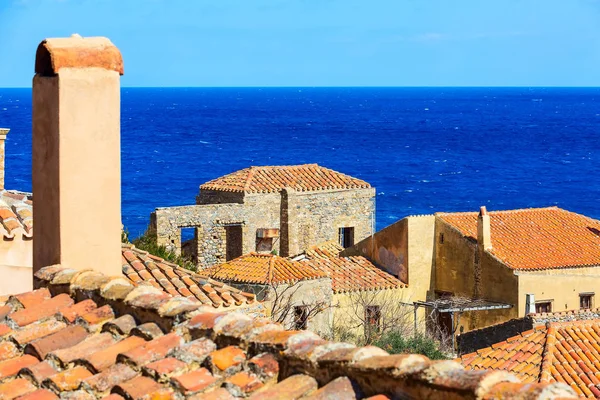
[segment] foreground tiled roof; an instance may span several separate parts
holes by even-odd
[[[524,382],[560,382],[568,384],[581,396],[600,399],[600,320],[550,323],[545,326],[538,327],[484,349],[462,356],[460,360],[466,368],[474,370],[482,370],[486,369],[507,371],[515,374]]]
[[[351,257],[342,257],[316,258],[311,260],[301,261],[301,263],[326,273],[332,280],[332,288],[334,293],[340,293],[371,290],[378,290],[400,288],[408,286],[392,275],[378,268],[363,256],[353,256]]]
[[[229,308],[243,307],[256,303],[256,299],[254,294],[244,292],[220,282],[187,270],[177,265],[138,249],[129,244],[122,244],[122,250],[123,274],[136,284],[148,284],[165,291],[173,296],[183,296],[193,300],[197,300],[206,305],[210,305],[216,308]]]
[[[469,371],[452,361],[432,361],[421,355],[390,355],[376,347],[356,347],[349,344],[327,341],[308,331],[283,331],[281,326],[263,318],[254,318],[238,313],[207,312],[205,306],[182,297],[174,297],[150,286],[135,287],[124,277],[109,278],[97,272],[67,270],[54,265],[36,273],[36,291],[9,297],[0,309],[0,397],[4,399],[40,400],[61,399],[229,399],[247,397],[254,399],[344,399],[367,398],[377,399],[400,398],[425,399],[502,399],[575,398],[575,393],[565,384],[522,384],[513,375],[500,371]]]
[[[246,168],[210,181],[200,186],[200,190],[210,190],[253,193],[274,193],[286,188],[291,188],[297,191],[311,191],[331,189],[348,189],[367,188],[371,186],[366,182],[361,180],[315,164],[306,164],[304,165],[280,166],[262,166]]]
[[[32,206],[32,198],[31,194],[22,192],[6,190],[0,190],[0,232],[6,240],[14,238],[18,235],[25,239],[32,239],[33,231]]]
[[[213,266],[203,270],[202,272],[215,279],[240,283],[265,284],[263,285],[274,284],[291,283],[309,279],[328,278],[327,274],[313,268],[306,268],[302,265],[287,258],[281,257],[271,254],[261,254],[252,252],[229,261],[223,264]]]
[[[490,219],[492,249],[489,251],[513,269],[532,270],[600,265],[600,221],[555,207],[488,212]],[[472,240],[477,240],[477,212],[467,213],[437,213],[436,216],[460,231],[465,236]]]

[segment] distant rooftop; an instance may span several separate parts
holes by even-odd
[[[208,182],[200,186],[200,190],[209,190],[252,193],[276,193],[285,188],[289,188],[299,191],[313,191],[333,189],[348,189],[371,188],[370,184],[361,180],[315,164],[306,164],[302,165],[282,166],[255,166],[240,170]]]
[[[490,252],[511,268],[518,270],[535,270],[592,266],[600,265],[600,221],[556,207],[549,207],[488,212],[490,219],[492,248]],[[464,236],[473,241],[477,241],[477,212],[467,212],[463,213],[436,213],[438,217],[459,231]]]

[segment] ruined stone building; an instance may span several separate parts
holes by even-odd
[[[179,254],[182,250],[182,229],[194,228],[194,239],[186,246],[191,247],[189,251],[201,268],[225,262],[250,252],[269,253],[273,252],[282,256],[296,255],[312,245],[333,239],[344,247],[348,247],[372,234],[374,228],[375,190],[366,182],[323,167],[316,164],[304,165],[250,167],[213,180],[202,185],[195,205],[159,208],[151,215],[151,228],[156,232],[158,245],[163,245]]]
[[[244,300],[221,284],[202,283],[201,294],[194,293],[201,283],[152,256],[120,245],[120,184],[119,151],[120,123],[119,80],[124,68],[119,50],[108,39],[76,37],[44,40],[38,48],[33,86],[33,185],[36,222],[33,271],[26,280],[35,290],[0,297],[0,398],[20,400],[96,399],[119,400],[150,399],[334,399],[435,399],[499,399],[577,399],[576,391],[563,382],[525,384],[508,372],[466,370],[455,361],[433,361],[422,355],[391,355],[381,348],[329,341],[307,330],[288,330],[269,319],[213,307],[220,297],[230,305]],[[103,230],[91,222],[108,221]],[[94,201],[101,198],[108,207]]]

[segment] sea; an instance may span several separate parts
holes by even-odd
[[[600,219],[600,88],[291,88],[122,88],[121,129],[123,221],[132,238],[142,234],[147,226],[150,213],[157,207],[194,204],[201,183],[249,166],[315,163],[363,179],[376,188],[376,228],[380,229],[406,216],[439,212],[476,211],[484,204],[489,210],[557,206]],[[0,89],[0,127],[11,128],[6,144],[6,188],[31,192],[31,89]]]

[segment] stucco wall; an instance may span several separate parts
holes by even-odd
[[[12,294],[26,292],[32,290],[33,276],[33,268],[32,270],[33,257],[32,253],[33,249],[33,239],[23,240],[21,236],[17,235],[13,240],[0,239],[0,295]]]
[[[525,271],[515,271],[519,282],[518,309],[518,316],[525,316],[525,298],[527,293],[534,293],[536,301],[548,300],[552,300],[552,311],[556,312],[568,310],[576,310],[580,308],[579,297],[580,293],[590,292],[600,296],[600,267],[586,267],[580,268],[559,269],[527,272]]]

